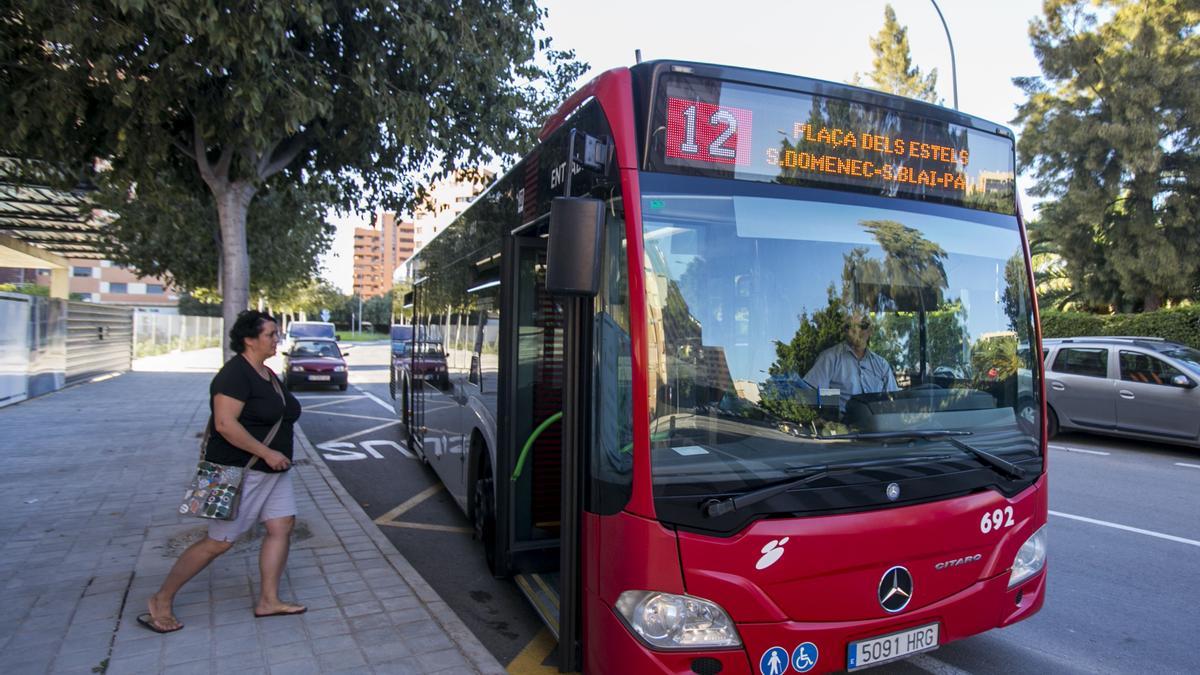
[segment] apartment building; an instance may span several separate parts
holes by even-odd
[[[432,186],[427,199],[414,212],[413,224],[416,249],[420,249],[430,241],[469,206],[477,195],[481,193],[496,178],[493,172],[482,170],[478,180],[472,181],[460,172]]]
[[[355,228],[353,262],[353,292],[360,297],[367,298],[383,295],[391,289],[394,270],[412,255],[415,249],[413,222],[398,222],[395,212],[381,212],[376,214],[374,225],[370,228]]]
[[[163,279],[155,277],[142,277],[132,270],[105,260],[83,259],[68,259],[70,264],[69,293],[82,295],[85,301],[107,304],[125,305],[165,313],[174,313],[178,305],[179,296]]]

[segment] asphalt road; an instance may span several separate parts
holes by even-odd
[[[1049,581],[1046,605],[1036,617],[1012,627],[943,646],[936,651],[873,670],[879,673],[1064,673],[1200,673],[1200,479],[1200,450],[1067,433],[1052,442],[1050,457]],[[484,567],[482,550],[462,512],[439,485],[436,475],[404,449],[388,391],[388,345],[357,345],[348,355],[352,367],[350,391],[300,391],[304,412],[300,425],[344,485],[394,544],[496,656],[514,672],[537,672],[550,645],[540,622],[511,581],[493,579]]]

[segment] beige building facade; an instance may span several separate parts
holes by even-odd
[[[83,295],[83,300],[104,304],[115,304],[161,311],[173,311],[178,307],[179,294],[160,278],[138,276],[134,271],[105,260],[81,259],[69,259],[70,266],[68,284],[70,293]]]
[[[376,214],[373,228],[355,228],[353,262],[353,292],[360,297],[367,298],[384,295],[391,289],[393,273],[401,264],[412,256],[415,249],[413,222],[398,221],[396,212],[381,212]]]

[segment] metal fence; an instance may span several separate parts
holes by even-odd
[[[68,384],[106,373],[128,371],[131,367],[131,310],[123,307],[109,306],[87,302],[69,302],[67,310],[66,358],[66,380]]]
[[[134,357],[137,358],[170,352],[200,349],[221,346],[223,317],[172,315],[138,311],[134,314]]]

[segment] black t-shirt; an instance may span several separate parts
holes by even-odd
[[[289,392],[284,390],[286,406],[272,384],[258,373],[245,357],[239,354],[230,359],[215,376],[210,385],[210,414],[213,408],[213,400],[218,393],[243,402],[244,406],[238,420],[255,439],[263,441],[282,414],[284,420],[269,447],[283,454],[291,461],[293,453],[293,424],[301,415],[301,403]],[[245,466],[255,456],[227,442],[213,427],[207,446],[206,459],[216,463],[234,466]],[[272,473],[277,472],[261,459],[250,469]]]

